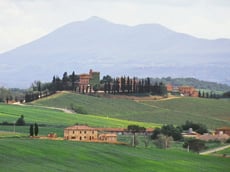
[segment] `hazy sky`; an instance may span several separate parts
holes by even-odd
[[[75,21],[84,20],[92,16],[96,16],[104,18],[115,23],[134,25],[146,23],[158,23],[176,31],[190,34],[199,37],[212,39],[219,38],[230,38],[230,0],[0,0],[0,53],[1,53],[36,39],[46,34],[67,23]]]

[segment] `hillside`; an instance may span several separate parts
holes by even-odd
[[[0,104],[0,123],[4,122],[13,123],[22,115],[23,115],[26,123],[29,124],[37,122],[41,126],[40,133],[46,135],[51,132],[56,132],[59,136],[63,136],[63,131],[65,127],[71,126],[77,123],[80,124],[87,124],[94,127],[122,127],[126,128],[129,125],[134,124],[150,128],[152,128],[160,125],[152,123],[151,122],[147,123],[132,121],[123,120],[121,119],[109,118],[101,116],[89,115],[74,114],[62,112],[63,111],[53,109],[49,109],[41,107],[26,106],[12,105]],[[29,126],[16,126],[16,131],[21,133],[28,134]],[[0,125],[0,130],[8,131],[12,131],[13,127],[11,125],[9,126]]]
[[[104,75],[120,76],[125,75],[141,77],[145,76],[154,77],[194,77],[199,79],[224,83],[230,83],[229,78],[230,72],[229,68],[230,40],[226,39],[209,40],[205,39],[201,39],[181,33],[173,31],[159,24],[143,24],[135,26],[129,26],[112,23],[103,19],[96,17],[92,17],[87,20],[74,22],[61,27],[47,35],[39,39],[0,55],[1,62],[0,75],[0,85],[4,85],[5,87],[26,88],[35,80],[48,81],[55,75],[61,75],[63,71],[70,72],[75,71],[81,73],[85,72],[92,68]],[[10,81],[8,76],[11,76]]]
[[[6,126],[0,125],[0,160],[1,168],[4,172],[29,171],[77,171],[91,172],[92,170],[96,172],[107,171],[135,172],[144,171],[151,171],[180,172],[189,171],[193,172],[200,171],[216,172],[229,170],[229,158],[225,158],[214,156],[205,156],[194,153],[189,153],[183,149],[181,143],[175,142],[170,149],[164,150],[156,148],[151,142],[147,148],[144,148],[141,136],[138,136],[140,144],[135,148],[128,146],[112,144],[94,143],[79,142],[62,140],[54,140],[32,139],[28,137],[29,130],[29,126]],[[63,129],[67,126],[77,123],[103,127],[126,127],[130,124],[135,124],[146,127],[156,127],[160,125],[151,122],[151,120],[163,123],[168,120],[175,124],[180,120],[184,120],[190,116],[196,120],[202,119],[205,124],[209,126],[229,124],[229,100],[220,100],[216,101],[207,99],[187,98],[178,98],[172,97],[169,99],[156,100],[152,97],[125,97],[127,96],[96,97],[65,92],[63,92],[52,96],[32,103],[35,105],[12,105],[0,104],[0,119],[10,123],[15,122],[22,114],[27,124],[36,122],[40,125],[39,130],[39,135],[46,135],[51,132],[57,133],[59,137],[63,137]],[[92,114],[84,114],[66,113],[59,109],[55,109],[52,107],[67,108],[69,104],[80,106]],[[130,136],[122,136],[118,135],[118,140],[125,139],[127,144],[130,140]],[[148,121],[144,123],[134,121],[141,121],[142,118]],[[133,121],[123,119],[132,117]],[[211,114],[202,116],[197,112],[204,114]],[[167,111],[171,114],[172,118],[166,113]]]
[[[144,148],[134,148],[125,146],[106,144],[88,143],[65,141],[39,140],[37,139],[7,139],[1,139],[0,146],[1,169],[5,172],[26,171],[40,172],[41,171],[66,171],[73,172],[77,171],[92,172],[92,171],[97,172],[107,171],[114,172],[134,172],[147,171],[182,172],[189,171],[193,172],[202,171],[214,172],[229,171],[229,158],[225,158],[206,156],[200,156],[200,155],[172,149],[170,150],[163,150],[152,147],[146,149]]]
[[[179,125],[185,123],[186,120],[190,120],[194,122],[203,123],[209,127],[207,128],[214,129],[217,127],[226,126],[230,126],[230,101],[229,99],[223,100],[225,99],[216,100],[212,99],[208,99],[194,98],[184,97],[161,100],[158,101],[154,100],[154,97],[147,99],[141,98],[135,101],[135,100],[114,96],[108,98],[104,97],[99,97],[83,95],[72,93],[61,93],[47,98],[39,100],[33,103],[36,105],[41,105],[46,106],[67,108],[71,108],[71,106],[81,107],[83,109],[89,114],[100,116],[136,121],[147,122],[151,122],[161,124],[175,124]]]

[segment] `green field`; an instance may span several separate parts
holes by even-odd
[[[148,148],[144,148],[143,137],[139,136],[139,144],[136,149],[128,146],[97,143],[89,143],[66,141],[60,141],[36,139],[28,138],[29,126],[8,126],[0,125],[0,171],[8,172],[15,171],[85,171],[83,172],[92,171],[112,171],[149,171],[172,172],[188,171],[193,172],[201,171],[210,172],[229,171],[230,158],[226,158],[213,156],[203,156],[193,153],[187,153],[182,147],[182,143],[176,143],[168,150],[157,149],[151,142]],[[200,122],[206,118],[205,124],[208,126],[215,126],[229,125],[229,106],[230,102],[227,100],[210,100],[204,99],[184,98],[161,101],[142,101],[136,102],[132,100],[112,98],[97,97],[67,93],[61,93],[48,98],[37,101],[32,105],[27,105],[23,106],[0,104],[0,122],[4,122],[14,123],[22,114],[27,124],[36,122],[40,124],[39,131],[39,135],[46,135],[51,132],[56,132],[58,136],[63,137],[63,129],[76,123],[83,124],[87,124],[94,127],[126,127],[131,124],[135,124],[146,127],[155,127],[165,123],[179,124],[189,119]],[[87,115],[66,113],[60,110],[51,109],[43,107],[38,107],[38,105],[63,108],[69,108],[71,103],[76,106],[80,106],[89,112]],[[118,136],[119,141],[130,143],[130,136]]]
[[[152,123],[146,123],[119,119],[100,116],[89,115],[73,114],[65,113],[59,110],[56,110],[39,107],[28,106],[8,105],[4,104],[0,104],[0,122],[6,121],[10,123],[14,123],[22,115],[23,115],[26,123],[28,124],[37,122],[39,125],[44,124],[40,128],[40,133],[46,135],[51,132],[56,132],[59,136],[63,136],[64,128],[73,125],[77,123],[80,124],[86,124],[93,127],[122,127],[127,128],[127,126],[131,124],[135,124],[141,126],[153,128],[160,125]],[[15,128],[16,132],[29,133],[29,126],[16,126]],[[6,126],[0,125],[0,130],[7,131],[12,131],[14,130],[13,126]]]
[[[145,171],[176,172],[195,172],[199,171],[206,172],[218,172],[222,171],[226,172],[230,170],[230,165],[229,167],[230,159],[228,158],[223,158],[208,156],[201,156],[197,154],[180,151],[173,149],[163,150],[152,147],[148,148],[134,148],[126,146],[94,143],[88,143],[65,141],[57,141],[33,139],[25,139],[8,138],[4,139],[0,139],[0,171],[8,172],[21,171],[51,171],[74,171],[85,172],[89,171],[100,172],[114,171],[135,172]]]
[[[135,101],[126,99],[110,98],[82,95],[71,93],[62,93],[46,99],[42,99],[34,102],[35,105],[39,105],[55,107],[70,108],[71,104],[80,107],[84,109],[90,114],[101,116],[116,118],[135,121],[147,122],[151,122],[161,124],[174,124],[179,125],[184,124],[186,120],[190,120],[194,122],[202,123],[207,125],[209,129],[214,129],[218,127],[226,126],[230,126],[230,99],[218,99],[220,100],[213,99],[191,98],[186,97],[174,99],[155,101],[157,100],[145,101]]]

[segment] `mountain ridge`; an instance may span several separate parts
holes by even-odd
[[[171,30],[159,24],[142,24],[134,26],[130,26],[112,23],[98,17],[93,17],[83,21],[78,21],[65,25],[42,37],[36,40],[0,55],[2,63],[0,69],[0,86],[2,81],[6,80],[6,74],[13,77],[13,81],[8,81],[4,84],[11,86],[19,85],[19,87],[27,85],[31,83],[35,80],[47,81],[51,75],[59,75],[65,71],[70,72],[76,69],[78,73],[85,72],[92,68],[99,71],[103,74],[109,74],[114,76],[121,75],[134,75],[140,77],[144,76],[157,77],[165,77],[169,76],[176,77],[194,77],[200,79],[230,84],[230,72],[228,72],[230,64],[229,56],[230,54],[230,40],[226,39],[209,40],[197,38],[187,34],[182,34]],[[12,76],[17,73],[18,78]]]

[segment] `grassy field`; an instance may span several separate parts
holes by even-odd
[[[21,171],[83,171],[97,171],[101,172],[114,171],[137,172],[141,171],[182,172],[186,171],[195,172],[199,171],[206,172],[230,171],[230,158],[226,158],[214,156],[203,156],[193,153],[187,153],[182,147],[182,143],[174,143],[173,147],[167,150],[158,149],[151,142],[149,148],[144,148],[143,136],[139,136],[140,145],[134,148],[128,146],[97,143],[88,143],[69,141],[59,141],[36,139],[28,138],[29,126],[6,126],[0,125],[0,171],[8,172]],[[85,124],[96,127],[126,127],[131,124],[135,124],[146,127],[153,127],[160,126],[155,123],[166,123],[167,121],[174,124],[182,123],[187,119],[193,119],[197,120],[207,118],[206,123],[209,126],[216,126],[225,124],[229,124],[229,101],[185,98],[157,101],[142,101],[136,102],[132,100],[120,99],[115,98],[111,99],[106,98],[72,94],[73,93],[64,93],[34,102],[35,106],[24,106],[0,104],[0,122],[6,121],[13,124],[22,114],[27,124],[36,122],[43,125],[39,127],[39,135],[46,135],[51,132],[56,132],[61,138],[63,135],[63,129],[76,123]],[[67,113],[58,110],[41,107],[37,107],[37,105],[56,107],[69,108],[71,103],[86,109],[90,115],[75,114]],[[119,141],[130,143],[130,136],[118,136]],[[203,106],[210,109],[202,109]],[[148,121],[146,122],[135,122],[137,121]],[[199,117],[202,114],[206,115]]]
[[[226,149],[223,150],[218,152],[218,153],[225,154],[229,155],[230,157],[230,148]]]
[[[190,120],[194,122],[197,122],[205,124],[211,129],[215,129],[217,127],[226,126],[230,125],[230,99],[223,99],[217,100],[211,99],[191,98],[185,97],[181,98],[165,100],[149,100],[147,101],[143,100],[137,101],[125,99],[114,98],[96,97],[92,96],[82,95],[71,93],[61,93],[45,99],[38,100],[33,104],[39,105],[56,107],[69,108],[71,107],[71,104],[82,108],[90,114],[101,116],[137,121],[146,122],[151,122],[161,124],[175,124],[179,125],[185,123],[186,120]]]
[[[152,123],[146,123],[119,119],[100,116],[89,115],[73,114],[65,113],[59,110],[56,110],[39,107],[28,106],[8,105],[4,104],[0,104],[0,122],[6,121],[10,123],[14,123],[22,115],[23,115],[26,123],[28,124],[37,122],[39,125],[44,124],[44,126],[40,126],[40,133],[46,135],[50,132],[56,132],[59,136],[63,136],[63,130],[65,127],[73,125],[77,123],[80,124],[86,124],[93,127],[122,127],[126,128],[129,124],[135,124],[141,126],[153,128],[160,125]],[[29,126],[16,126],[15,129],[17,132],[24,133],[29,133]],[[11,126],[6,126],[0,125],[0,131],[13,131],[15,127]]]
[[[152,147],[148,148],[135,148],[119,145],[88,143],[65,141],[57,141],[33,139],[26,139],[7,138],[3,139],[0,139],[0,171],[8,172],[21,171],[65,171],[80,171],[89,172],[94,171],[105,172],[109,171],[111,172],[115,171],[136,172],[144,171],[177,172],[195,172],[199,171],[206,172],[212,172],[229,171],[230,169],[229,162],[230,164],[230,159],[210,156],[201,156],[197,154],[180,151],[173,149],[163,150]]]

